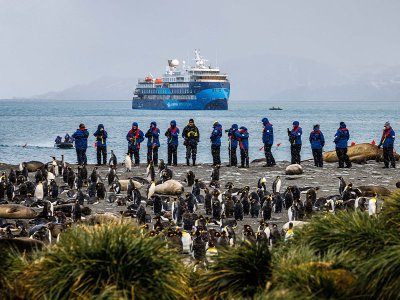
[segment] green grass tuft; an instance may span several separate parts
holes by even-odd
[[[386,220],[390,226],[397,227],[395,228],[400,229],[400,191],[397,191],[393,193],[392,192],[391,196],[385,199],[382,211],[382,215]]]
[[[264,290],[268,281],[271,277],[271,255],[267,247],[263,245],[256,245],[249,242],[245,242],[240,246],[236,248],[220,251],[215,263],[210,266],[209,271],[203,275],[196,289],[199,298],[204,299],[231,299],[252,298],[259,290]]]
[[[395,234],[388,229],[384,218],[378,217],[371,217],[367,214],[362,212],[348,212],[344,211],[336,214],[320,215],[313,218],[311,223],[306,226],[295,236],[294,243],[303,243],[315,250],[317,254],[325,254],[329,250],[338,253],[345,251],[349,251],[360,259],[364,259],[375,253],[380,251],[383,247],[390,244]]]
[[[78,227],[66,233],[58,244],[47,251],[40,253],[32,265],[26,271],[27,277],[40,278],[40,280],[29,280],[29,286],[33,297],[55,299],[86,298],[98,297],[104,299],[121,298],[152,299],[177,299],[185,297],[185,273],[181,272],[182,266],[179,256],[173,251],[166,249],[165,244],[157,239],[142,238],[138,229],[128,224],[114,224],[97,227]]]
[[[280,291],[290,290],[304,296],[304,298],[319,299],[344,299],[349,296],[348,292],[355,282],[355,277],[348,268],[349,262],[353,260],[353,257],[347,253],[338,254],[328,251],[324,256],[319,256],[315,255],[315,251],[309,247],[304,246],[293,246],[285,251],[279,251],[274,255],[273,282],[273,289]]]
[[[396,245],[388,246],[384,248],[369,259],[363,262],[356,267],[356,270],[360,277],[357,289],[358,293],[366,298],[373,299],[399,299],[400,273],[400,240],[396,239],[397,243]]]

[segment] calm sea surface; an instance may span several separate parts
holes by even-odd
[[[166,159],[166,139],[163,135],[169,124],[170,120],[175,119],[181,131],[189,119],[193,118],[200,131],[200,141],[198,149],[198,162],[212,162],[209,137],[213,122],[217,119],[226,130],[234,123],[248,128],[250,135],[250,160],[264,157],[263,151],[258,150],[262,147],[262,128],[261,119],[266,116],[274,126],[275,136],[273,151],[276,159],[280,161],[290,159],[289,143],[287,137],[286,128],[291,127],[293,120],[298,120],[303,131],[302,159],[312,158],[308,137],[314,123],[319,123],[326,139],[325,151],[334,149],[333,137],[340,121],[344,121],[349,129],[352,141],[357,143],[379,141],[384,123],[390,121],[394,130],[400,131],[400,103],[379,101],[373,102],[287,102],[281,103],[240,101],[242,102],[230,102],[230,109],[226,111],[149,111],[131,110],[131,101],[49,101],[45,100],[15,101],[0,101],[0,162],[17,163],[30,160],[49,161],[53,155],[59,158],[63,153],[68,162],[76,162],[75,150],[54,149],[54,140],[57,135],[64,136],[67,132],[72,134],[80,123],[85,123],[90,133],[90,141],[87,153],[89,163],[96,163],[96,151],[93,145],[95,140],[93,134],[99,123],[103,123],[109,135],[108,142],[108,153],[112,148],[121,162],[127,149],[126,135],[133,121],[137,121],[144,132],[148,129],[151,121],[156,121],[162,133],[159,157]],[[228,140],[225,132],[222,141],[221,154],[223,161],[228,162]],[[183,163],[185,154],[182,138],[178,150],[178,163]],[[141,150],[141,163],[146,161],[146,143]],[[282,107],[283,111],[269,111],[268,108],[274,105]],[[280,147],[275,146],[280,143]]]

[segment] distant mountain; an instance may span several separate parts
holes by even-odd
[[[363,74],[357,79],[344,84],[334,84],[324,87],[312,86],[302,86],[284,90],[268,97],[268,99],[275,100],[313,100],[317,101],[326,100],[338,100],[361,101],[373,101],[377,100],[396,101],[400,101],[400,67],[392,67],[380,72],[373,72],[369,74]]]
[[[221,63],[221,71],[228,74],[231,84],[231,100],[335,100],[400,100],[400,66],[387,68],[369,66],[344,73],[330,66],[306,59],[292,57],[274,56],[257,56],[228,60]],[[138,77],[126,78],[104,77],[87,84],[77,85],[60,91],[56,91],[34,96],[33,99],[76,100],[127,100],[131,98]]]
[[[103,77],[87,84],[76,85],[60,91],[50,92],[44,94],[33,96],[33,98],[38,99],[67,100],[128,100],[132,98],[135,85],[137,79],[129,78]]]
[[[347,77],[328,65],[323,64],[310,60],[299,58],[267,55],[269,56],[255,56],[227,61],[223,63],[222,71],[227,73],[231,82],[231,92],[232,98],[241,100],[254,99],[260,100],[267,99],[274,95],[282,92],[288,90],[307,87],[312,88],[325,87],[334,84],[343,84],[349,81]]]

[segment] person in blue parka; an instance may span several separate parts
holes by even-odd
[[[320,126],[321,125],[317,124],[313,126],[313,131],[311,131],[309,139],[311,146],[313,156],[314,160],[314,165],[317,167],[323,167],[323,158],[322,154],[324,145],[325,145],[325,141],[323,133],[320,130]]]
[[[288,131],[289,141],[291,145],[291,163],[294,164],[300,164],[301,162],[301,155],[300,155],[302,144],[302,138],[301,140],[302,133],[302,129],[299,125],[299,121],[295,121],[291,124],[293,125],[292,130],[287,129]]]
[[[139,155],[140,151],[140,147],[141,141],[142,143],[144,139],[144,135],[143,132],[139,129],[138,124],[137,122],[132,122],[132,127],[129,131],[126,136],[126,138],[128,142],[128,151],[132,160],[132,156],[134,156],[135,161],[135,165],[139,165],[140,161],[140,157]]]
[[[213,166],[219,165],[221,164],[220,153],[221,142],[222,132],[222,125],[217,121],[215,121],[213,125],[213,129],[210,135],[211,148],[211,152],[213,159]]]
[[[229,146],[228,150],[229,152],[230,161],[228,165],[227,164],[228,167],[235,166],[236,168],[237,164],[237,152],[238,140],[236,134],[237,131],[238,133],[238,125],[236,124],[232,124],[231,128],[226,132],[228,132]]]
[[[150,123],[150,127],[146,133],[145,136],[148,140],[147,145],[148,150],[147,153],[147,162],[149,165],[150,161],[153,161],[155,167],[156,166],[158,165],[158,149],[160,146],[159,138],[160,132],[159,128],[157,128],[157,124],[154,120]]]
[[[173,120],[170,122],[170,126],[165,133],[166,138],[167,136],[168,152],[168,164],[170,167],[173,161],[173,166],[177,166],[177,149],[178,147],[179,129],[176,125],[176,122],[177,121]]]
[[[352,164],[351,163],[349,158],[347,154],[348,142],[350,135],[345,123],[344,122],[340,122],[340,126],[337,131],[334,138],[334,142],[336,145],[336,152],[339,162],[339,168],[343,168],[345,162],[347,168],[350,168]]]
[[[106,141],[108,137],[107,131],[104,129],[104,125],[99,123],[97,131],[93,134],[96,138],[97,159],[97,165],[101,165],[101,159],[103,156],[103,165],[106,165],[107,161],[107,145]]]
[[[236,136],[239,143],[241,159],[241,168],[249,168],[249,150],[248,152],[249,147],[248,138],[249,138],[249,134],[246,127],[242,126],[241,126],[239,131],[236,132]]]
[[[87,141],[89,134],[88,130],[86,129],[84,124],[81,123],[76,131],[72,136],[73,137],[75,141],[75,145],[77,156],[78,164],[81,165],[86,165],[87,163],[87,158],[86,154],[87,146]]]
[[[269,122],[268,118],[264,118],[262,119],[263,127],[263,133],[262,138],[264,146],[264,151],[266,160],[266,164],[263,166],[270,167],[277,165],[271,151],[273,144],[274,140],[273,125]]]
[[[389,122],[384,123],[384,129],[382,135],[381,140],[378,146],[378,148],[383,147],[384,168],[389,168],[389,162],[391,163],[391,167],[395,168],[395,159],[393,153],[394,149],[395,133],[391,126]]]

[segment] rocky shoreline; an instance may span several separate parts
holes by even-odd
[[[396,188],[396,184],[399,180],[399,173],[397,169],[382,169],[383,164],[374,161],[370,161],[366,164],[353,164],[353,167],[349,169],[338,169],[336,163],[325,163],[324,168],[315,168],[312,161],[303,161],[302,165],[304,172],[300,175],[285,175],[285,168],[290,164],[287,162],[278,162],[276,166],[269,168],[263,167],[264,162],[255,162],[251,163],[250,168],[235,168],[222,166],[220,169],[220,190],[223,191],[226,183],[231,181],[237,189],[248,185],[251,191],[257,190],[257,183],[260,178],[265,177],[268,191],[272,191],[272,184],[276,176],[280,176],[282,183],[281,192],[285,191],[286,187],[295,185],[300,188],[309,187],[318,187],[317,197],[326,197],[332,195],[338,194],[338,177],[342,176],[347,183],[353,183],[353,187],[362,186],[383,186],[393,192]],[[192,166],[180,165],[170,168],[173,172],[173,179],[177,180],[183,184],[185,192],[191,192],[192,188],[188,186],[184,181],[187,171],[190,170],[194,172],[195,176],[208,186],[211,179],[212,166],[209,164],[201,164],[194,167]],[[92,214],[110,212],[119,214],[127,208],[123,206],[119,206],[104,199],[95,204],[84,204],[91,208]],[[120,179],[126,179],[133,176],[146,178],[146,166],[142,164],[133,168],[131,172],[126,172],[123,166],[120,163],[117,168],[117,174]],[[272,218],[270,224],[275,223],[280,227],[289,220],[287,212],[284,208],[282,213],[272,213]],[[239,233],[242,229],[244,224],[249,224],[256,230],[260,219],[245,216],[243,221],[238,222],[238,227]],[[105,179],[109,166],[98,166],[98,172],[106,185],[107,191],[109,188]],[[0,172],[8,174],[11,169],[15,169],[19,166],[0,163]],[[145,184],[140,190],[142,196],[146,196],[146,191],[147,187]],[[199,205],[199,209],[196,213],[205,215],[203,205]],[[56,181],[59,185],[63,185],[62,176],[57,176]],[[152,211],[152,207],[147,207],[146,212],[154,217]],[[95,165],[87,165],[89,175]],[[34,173],[29,173],[30,180],[34,180]],[[305,194],[301,193],[301,200],[305,201]],[[70,165],[76,171],[77,165]],[[60,197],[66,198],[65,194]]]

